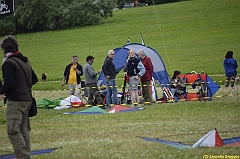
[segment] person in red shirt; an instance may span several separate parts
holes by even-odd
[[[140,80],[141,80],[142,92],[145,104],[146,103],[151,103],[152,101],[152,97],[150,89],[151,85],[150,87],[151,83],[150,85],[152,79],[153,69],[153,65],[151,60],[146,54],[145,56],[145,51],[143,49],[139,49],[141,50],[138,50],[138,55],[146,70],[145,74],[142,76]]]

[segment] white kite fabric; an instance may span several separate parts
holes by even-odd
[[[65,109],[69,108],[73,106],[79,106],[82,101],[78,97],[74,95],[70,95],[70,96],[60,101],[60,106],[56,106],[54,109],[56,110]]]

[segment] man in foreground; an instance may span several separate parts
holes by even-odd
[[[17,158],[22,159],[31,159],[30,138],[30,131],[29,112],[32,102],[31,88],[38,80],[36,75],[32,69],[27,57],[23,56],[18,49],[18,44],[15,38],[11,36],[6,36],[0,43],[4,55],[2,68],[4,83],[0,90],[0,101],[5,94],[8,100],[7,105],[6,114],[7,126],[7,130],[8,136],[13,146],[14,152]]]

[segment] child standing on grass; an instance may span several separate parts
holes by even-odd
[[[225,58],[223,64],[225,71],[226,77],[225,86],[226,90],[230,83],[231,84],[232,92],[233,94],[234,88],[235,78],[237,74],[237,70],[238,66],[237,62],[233,57],[233,53],[232,51],[228,51],[225,56]]]

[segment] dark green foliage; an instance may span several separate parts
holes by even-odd
[[[0,20],[0,36],[11,34],[15,33],[15,24],[17,24],[17,33],[22,33],[42,31],[66,29],[71,27],[91,25],[95,25],[100,23],[101,18],[107,18],[108,16],[112,16],[112,11],[116,4],[116,0],[104,0],[98,1],[90,0],[86,1],[80,0],[50,0],[52,1],[44,0],[26,0],[24,1],[20,0],[15,3],[15,9],[16,17],[17,21],[15,21],[14,15],[5,18]]]
[[[103,18],[107,18],[108,16],[112,17],[113,15],[112,11],[113,13],[113,9],[116,5],[117,0],[116,2],[116,0],[106,0],[104,1],[98,1],[100,2],[99,5],[101,6],[102,12],[101,10],[102,16]]]
[[[47,22],[46,14],[48,10],[47,7],[48,5],[47,0],[26,0],[24,3],[24,5],[19,7],[16,11],[19,27],[20,30],[27,30],[31,31],[31,30],[35,31],[39,31],[44,30],[46,29],[46,25],[45,25]]]
[[[183,0],[153,0],[154,2],[154,4],[163,4],[168,3],[179,2]]]
[[[44,0],[19,0],[15,2],[15,16],[13,15],[0,19],[0,36],[17,33],[23,33],[43,31],[52,30],[59,30],[74,27],[80,26],[95,25],[99,24],[101,19],[113,16],[113,8],[117,6],[121,9],[125,3],[131,3],[134,1],[122,0],[67,0],[50,0],[52,1]],[[183,0],[139,0],[139,3],[143,4],[143,3],[151,5],[156,4],[154,5],[166,3],[182,1]]]
[[[72,4],[68,7],[69,9],[69,16],[71,16],[67,19],[70,20],[69,26],[78,26],[93,25],[98,24],[100,20],[100,7],[95,4],[87,2],[81,2],[81,0],[76,0],[71,3]]]
[[[126,3],[126,0],[117,0],[117,4],[119,9],[122,9],[124,4]]]
[[[143,3],[149,5],[153,5],[153,4],[155,5],[169,3],[184,1],[186,0],[138,0],[139,3]],[[124,4],[127,3],[132,3],[135,1],[133,0],[118,0],[117,3],[119,8],[122,9]]]
[[[15,29],[14,16],[7,16],[0,20],[0,36],[2,35],[13,34],[15,33]]]

